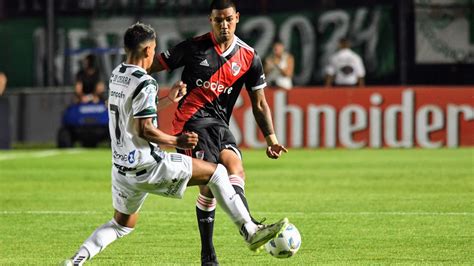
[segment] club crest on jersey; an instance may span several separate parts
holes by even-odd
[[[236,62],[232,62],[231,67],[233,76],[237,76],[239,73],[241,69],[241,66],[237,63]]]
[[[128,155],[128,158],[127,159],[130,164],[134,163],[135,161],[135,154],[136,150],[131,151]]]
[[[196,151],[195,154],[197,159],[199,159],[203,160],[204,158],[204,151],[202,150],[198,151]]]

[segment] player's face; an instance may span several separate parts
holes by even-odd
[[[219,43],[231,40],[233,38],[236,28],[236,26],[239,21],[239,14],[234,8],[230,7],[225,9],[219,10],[215,9],[211,12],[210,16],[210,20],[212,28],[213,33]]]

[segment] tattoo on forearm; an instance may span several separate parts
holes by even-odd
[[[264,136],[267,136],[271,134],[274,134],[274,130],[273,128],[270,110],[267,108],[262,109],[264,110],[259,110],[254,112],[254,115],[257,123]]]

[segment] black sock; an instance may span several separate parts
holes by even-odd
[[[257,223],[255,224],[260,224],[260,222],[256,221],[250,213],[250,212],[247,201],[245,196],[244,191],[241,186],[233,185],[233,187],[236,192],[240,197],[243,203],[250,215],[252,222]]]
[[[205,255],[215,254],[213,243],[213,232],[214,226],[215,210],[209,211],[204,211],[196,207],[196,212],[198,224],[201,240],[201,256],[207,256]]]

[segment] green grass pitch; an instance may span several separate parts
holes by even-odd
[[[266,253],[254,254],[247,249],[236,228],[219,208],[216,216],[215,243],[221,265],[259,265],[372,264],[445,264],[454,265],[474,263],[474,196],[473,149],[337,150],[291,150],[279,160],[266,159],[264,150],[244,150],[244,161],[247,175],[246,192],[253,215],[271,222],[285,216],[298,227],[302,236],[302,247],[294,257],[287,259],[275,259]],[[72,255],[95,228],[111,218],[110,165],[110,150],[24,150],[0,152],[0,265],[53,265]],[[189,188],[183,200],[169,199],[151,195],[144,204],[136,230],[130,235],[114,243],[91,261],[91,265],[199,265],[200,246],[195,215],[196,188]]]

